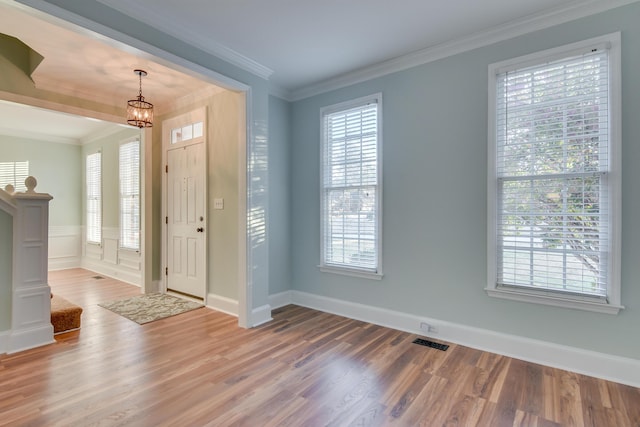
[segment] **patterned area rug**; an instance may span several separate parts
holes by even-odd
[[[198,303],[185,300],[171,295],[157,293],[155,294],[145,294],[121,300],[98,304],[98,305],[135,322],[139,324],[143,324],[164,318],[176,315],[199,308],[203,307],[203,304]]]

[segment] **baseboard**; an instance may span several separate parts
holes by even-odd
[[[271,307],[269,304],[265,304],[265,305],[252,309],[250,327],[255,327],[273,320],[271,316]]]
[[[293,296],[292,291],[286,291],[277,294],[269,295],[268,302],[272,309],[276,309],[287,305],[292,304]]]
[[[0,355],[2,354],[6,354],[8,350],[8,340],[10,332],[11,331],[3,331],[1,332],[0,333]]]
[[[238,317],[238,302],[239,301],[213,294],[207,294],[207,307],[233,316]],[[272,320],[271,313],[272,307],[269,303],[252,310],[250,322],[249,321],[250,327],[255,327]]]
[[[50,258],[48,260],[48,270],[51,271],[63,270],[75,268],[81,268],[81,259],[78,255],[77,257],[72,257]]]
[[[218,311],[237,317],[238,315],[238,301],[230,298],[225,297],[210,293],[207,296],[207,302],[206,306],[214,310]]]
[[[9,331],[9,334],[7,338],[7,354],[16,353],[56,342],[53,338],[53,326],[49,324],[43,326],[27,329],[23,329],[20,331]]]
[[[160,293],[162,289],[163,284],[162,280],[152,280],[152,291],[155,292]]]
[[[125,270],[118,265],[105,265],[99,261],[83,258],[81,261],[81,268],[83,268],[130,284],[140,287],[141,285],[141,272],[132,272]]]
[[[386,309],[325,297],[298,291],[291,291],[290,303],[387,327],[454,343],[539,364],[574,372],[640,388],[640,360],[628,358],[511,335],[474,327],[424,317],[420,317]],[[421,321],[438,326],[438,333],[427,335],[420,328]],[[282,302],[285,297],[278,294],[273,298]]]

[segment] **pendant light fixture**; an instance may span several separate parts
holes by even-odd
[[[147,75],[146,71],[139,69],[135,69],[133,72],[139,76],[139,93],[136,99],[129,100],[127,103],[127,124],[141,128],[148,127],[152,127],[153,123],[153,105],[145,100],[142,94],[141,81],[142,77]]]

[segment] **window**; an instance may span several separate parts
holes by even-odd
[[[489,171],[489,282],[487,291],[493,296],[616,314],[621,309],[619,288],[620,154],[619,35],[615,34],[489,66],[491,98],[490,102]]]
[[[121,144],[119,148],[119,171],[120,193],[120,247],[126,249],[139,251],[140,247],[140,143],[138,139]]]
[[[203,121],[199,121],[180,127],[171,129],[171,133],[170,142],[172,144],[189,141],[193,139],[201,138],[203,135]]]
[[[381,121],[381,93],[350,102],[325,108],[321,110],[322,128],[321,202],[321,224],[322,231],[321,270],[378,279],[382,278],[381,263]]]
[[[101,186],[101,152],[89,154],[86,159],[86,186],[87,196],[86,205],[87,227],[86,231],[87,235],[86,239],[88,243],[101,244],[101,238],[102,224],[101,217],[102,209]]]
[[[29,161],[22,161],[20,162],[0,162],[0,188],[4,189],[9,184],[13,186],[16,192],[22,192],[26,191],[25,180],[29,175]]]

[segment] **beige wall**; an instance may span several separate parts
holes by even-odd
[[[234,299],[238,299],[238,270],[239,266],[238,251],[239,219],[241,214],[238,209],[239,197],[238,188],[239,146],[245,142],[241,134],[244,121],[239,119],[244,116],[244,95],[226,91],[213,97],[208,108],[209,132],[208,170],[209,202],[208,208],[210,229],[209,237],[209,292],[221,296]],[[224,210],[213,210],[214,198],[224,198]]]
[[[238,179],[240,145],[245,143],[244,124],[245,99],[243,94],[227,91],[223,91],[213,95],[205,100],[194,102],[187,106],[176,109],[170,113],[159,116],[156,124],[153,129],[153,193],[152,197],[153,209],[153,271],[155,280],[165,266],[165,262],[161,258],[161,238],[163,222],[161,217],[162,181],[164,179],[162,159],[162,121],[166,120],[199,108],[206,107],[208,125],[207,158],[208,202],[207,206],[208,242],[208,293],[236,300],[238,296],[239,247],[238,242],[240,213],[238,209],[239,196]],[[214,198],[224,198],[224,210],[213,210]]]
[[[152,188],[151,201],[153,213],[152,218],[152,280],[160,280],[163,264],[161,257],[161,197],[163,175],[161,121],[206,105],[209,124],[208,159],[208,185],[209,193],[208,220],[209,228],[208,239],[209,275],[208,292],[231,299],[238,299],[239,242],[238,179],[240,145],[245,143],[245,94],[226,90],[212,95],[207,100],[195,101],[187,106],[176,108],[171,112],[156,116],[156,124],[152,130]],[[86,116],[97,117],[108,115],[124,117],[125,110],[36,89],[34,84],[22,71],[2,56],[0,51],[0,93],[2,98],[20,102],[43,101],[68,106],[75,110],[86,110]],[[103,226],[114,227],[118,224],[117,211],[114,215],[113,207],[117,208],[117,204],[104,203]],[[107,182],[112,171],[107,168],[109,152],[103,150],[103,161],[106,187],[103,191],[104,200],[110,200],[113,190]],[[224,210],[213,210],[213,198],[224,198]],[[101,142],[95,142],[83,147],[82,154],[83,159],[87,152],[95,149]]]

